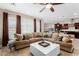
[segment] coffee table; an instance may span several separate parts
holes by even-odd
[[[39,42],[34,43],[30,44],[30,49],[31,53],[35,56],[56,56],[60,54],[60,45],[58,44],[46,41],[44,42],[48,42],[50,45],[46,47],[44,47],[38,44]]]

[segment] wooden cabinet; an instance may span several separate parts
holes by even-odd
[[[67,34],[71,34],[75,35],[75,38],[79,39],[79,32],[72,31],[74,32],[70,31],[67,31]]]
[[[60,23],[56,23],[58,24],[55,24],[55,29],[59,29],[60,30],[62,26]]]
[[[68,29],[68,27],[69,29],[68,24],[62,24],[59,23],[55,24],[55,29]]]
[[[62,24],[62,29],[68,29],[68,24]]]
[[[79,23],[75,23],[74,26],[75,24],[75,29],[79,29]]]
[[[62,32],[66,32],[67,34],[72,34],[75,35],[75,38],[78,38],[79,39],[79,31],[77,31],[77,29],[79,30],[79,22],[76,23],[74,23],[74,26],[72,25],[70,26],[70,24],[67,24],[65,23],[65,24],[60,24],[58,23],[58,27],[57,24],[55,24],[55,28],[57,29],[57,28],[59,28],[59,29],[64,29],[64,30],[66,29],[67,31],[62,31]],[[70,31],[69,27],[72,27]],[[72,28],[75,27],[75,29]],[[72,30],[74,30],[72,31]],[[72,26],[73,26],[73,27]]]

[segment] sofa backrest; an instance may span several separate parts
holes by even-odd
[[[52,34],[50,33],[45,32],[44,34],[43,32],[43,37],[46,38],[51,38]]]
[[[25,33],[27,34],[23,34],[24,38],[28,40],[28,39],[33,38],[33,34],[31,33]]]
[[[34,34],[33,32],[33,36],[34,38],[43,37],[43,33],[39,32],[35,32]]]
[[[62,40],[63,42],[68,43],[72,43],[73,42],[72,38],[68,35],[69,36],[64,36]]]
[[[53,33],[52,36],[53,39],[56,40],[58,39],[59,35],[59,33]]]
[[[23,35],[21,34],[19,34],[15,33],[14,36],[18,41],[23,39]]]

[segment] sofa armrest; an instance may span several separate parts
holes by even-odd
[[[73,47],[73,44],[71,43],[65,43],[63,42],[60,44],[66,47]]]
[[[71,43],[65,43],[61,41],[55,41],[55,43],[57,43],[61,45],[62,46],[69,47],[73,47],[73,44]]]
[[[22,40],[18,41],[15,41],[15,43],[25,42],[29,42],[29,40]]]
[[[60,44],[60,46],[71,47],[73,47],[73,44],[71,43],[65,43],[61,41],[53,41],[53,40],[50,42]]]
[[[31,42],[29,43],[35,43],[33,42],[41,41],[41,38],[32,38],[28,40]]]
[[[29,44],[29,40],[21,40],[19,41],[15,41],[14,44],[15,45],[27,44]]]

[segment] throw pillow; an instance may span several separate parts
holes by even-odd
[[[21,34],[14,34],[14,37],[18,39],[16,40],[22,40],[23,39],[23,35]]]
[[[56,40],[58,39],[59,35],[58,33],[53,33],[52,36],[53,39]]]
[[[59,36],[58,39],[58,41],[62,41],[63,37],[64,36]]]
[[[70,38],[68,36],[64,36],[66,37],[63,37],[62,41],[66,43],[67,43],[71,42]]]
[[[29,35],[26,35],[25,38],[27,40],[30,38]]]
[[[25,35],[23,35],[23,40],[25,40]]]
[[[26,40],[28,40],[33,37],[33,34],[31,33],[27,33],[25,34],[24,35]]]
[[[49,36],[48,35],[44,35],[44,38],[49,38]]]
[[[36,37],[43,37],[40,35],[36,35]]]
[[[19,41],[19,39],[16,39],[16,41]]]
[[[72,43],[72,40],[68,40],[70,41],[67,41],[67,43]]]

